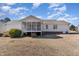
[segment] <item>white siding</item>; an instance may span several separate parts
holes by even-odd
[[[22,27],[21,22],[11,21],[13,22],[8,22],[6,25],[6,31],[10,31],[9,30],[14,28],[17,29],[21,29],[21,25]]]
[[[0,33],[3,33],[5,30],[5,25],[7,24],[0,22]]]
[[[50,31],[48,32],[53,31],[57,32],[55,31],[66,33],[64,32],[69,31],[69,26],[67,25],[61,24],[57,24],[57,29],[53,29],[53,26],[56,24],[47,24],[48,25],[48,29],[46,29],[46,24],[44,24],[42,26],[42,31]]]
[[[78,27],[77,31],[79,32],[79,24]]]

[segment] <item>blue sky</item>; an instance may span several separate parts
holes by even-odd
[[[12,19],[13,20],[19,20],[27,16],[32,15],[33,15],[39,18],[42,18],[48,20],[46,19],[50,20],[48,19],[57,20],[64,20],[71,23],[75,25],[78,25],[79,23],[79,3],[0,3],[0,18],[8,17]]]

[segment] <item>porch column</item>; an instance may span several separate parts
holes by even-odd
[[[41,21],[41,38],[42,36],[42,19]]]
[[[37,22],[36,25],[36,33],[38,31],[37,28]]]
[[[31,24],[31,37],[32,35],[32,22],[30,22]]]

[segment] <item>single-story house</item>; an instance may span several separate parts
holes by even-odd
[[[76,28],[76,30],[79,34],[79,23]]]
[[[69,23],[65,21],[59,21],[51,19],[52,20],[47,19],[49,20],[44,20],[31,15],[32,16],[28,16],[23,19],[19,20],[13,20],[6,23],[1,23],[0,21],[0,33],[2,33],[8,31],[13,28],[19,29],[23,31],[23,32],[27,34],[30,33],[28,34],[33,33],[39,33],[43,34],[46,33],[44,34],[51,33],[65,33],[69,32]]]

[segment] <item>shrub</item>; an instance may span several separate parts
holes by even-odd
[[[22,35],[22,31],[18,29],[11,29],[9,32],[10,37],[14,38],[19,37],[23,36]]]

